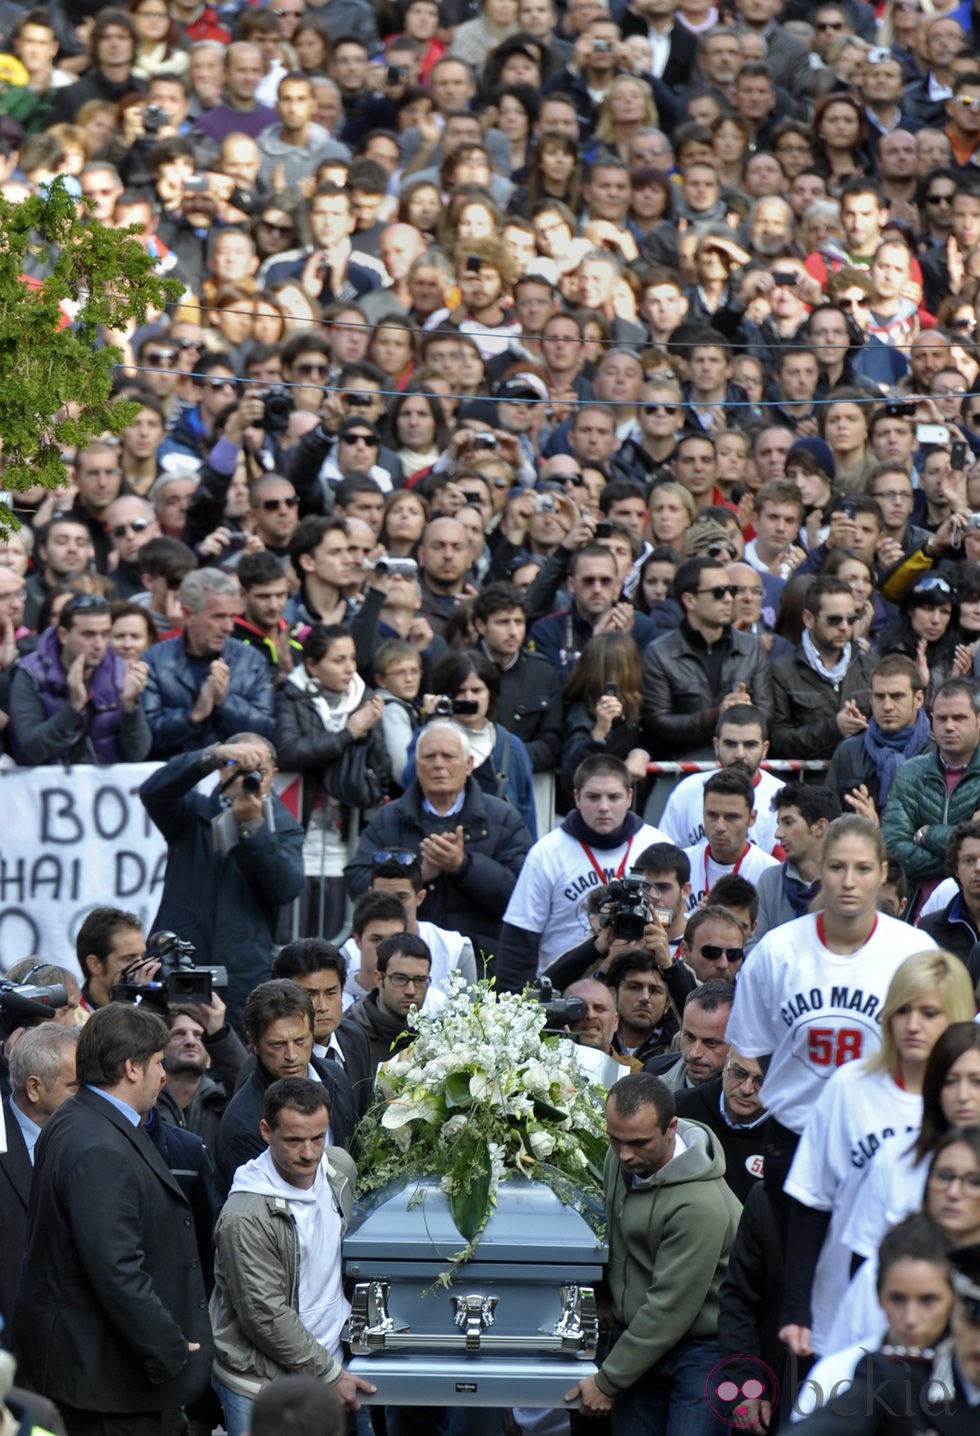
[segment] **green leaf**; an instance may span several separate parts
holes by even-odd
[[[533,1100],[534,1114],[539,1120],[552,1120],[558,1122],[564,1121],[568,1116],[568,1112],[552,1105],[535,1096]]]
[[[444,1086],[444,1094],[447,1107],[470,1107],[473,1102],[469,1085],[471,1075],[467,1072],[455,1072],[447,1075]]]
[[[490,1155],[486,1145],[482,1143],[472,1149],[472,1175],[464,1188],[454,1191],[450,1199],[450,1210],[454,1222],[461,1234],[471,1244],[485,1225],[489,1217],[492,1169]]]

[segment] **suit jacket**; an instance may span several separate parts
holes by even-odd
[[[213,1355],[210,1325],[191,1211],[183,1192],[150,1138],[100,1095],[84,1087],[50,1118],[38,1142],[28,1222],[27,1246],[11,1331],[22,1382],[51,1399],[79,1409],[105,1413],[148,1413],[184,1405],[201,1393],[208,1381]],[[188,1343],[199,1343],[199,1351],[189,1352]]]
[[[7,1149],[0,1157],[0,1229],[3,1233],[3,1246],[0,1258],[0,1315],[5,1330],[9,1330],[26,1241],[28,1207],[33,1169],[21,1129],[10,1109],[10,1098],[3,1102]]]

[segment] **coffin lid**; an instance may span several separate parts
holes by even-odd
[[[562,1203],[546,1184],[515,1176],[500,1183],[496,1205],[474,1255],[474,1260],[574,1264],[594,1264],[605,1259],[606,1246],[576,1209]],[[424,1177],[404,1185],[390,1185],[357,1202],[343,1246],[346,1259],[397,1260],[445,1263],[465,1244],[451,1217],[448,1202],[437,1177]],[[409,1207],[421,1188],[423,1199]]]

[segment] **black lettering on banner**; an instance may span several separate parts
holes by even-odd
[[[93,805],[93,819],[96,830],[100,838],[111,842],[119,837],[127,827],[129,820],[129,807],[125,796],[119,789],[112,787],[101,787],[96,792]]]
[[[133,897],[143,889],[147,877],[145,860],[138,854],[129,850],[117,850],[114,856],[114,896],[118,899]]]
[[[46,894],[52,902],[59,902],[63,895],[63,889],[66,885],[66,868],[59,857],[47,853],[35,861],[31,867],[30,880],[30,895],[32,899]]]
[[[41,936],[39,928],[30,913],[18,907],[4,907],[0,912],[0,965],[5,971],[27,953],[38,952],[41,946]]]
[[[11,901],[22,903],[25,899],[26,862],[23,858],[18,858],[12,863],[5,859],[0,859],[0,903],[6,904]]]
[[[41,810],[40,841],[47,844],[70,845],[80,842],[84,836],[84,828],[75,810],[75,800],[73,794],[65,788],[42,789],[41,796]]]

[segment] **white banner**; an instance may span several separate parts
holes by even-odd
[[[3,972],[29,953],[76,971],[75,937],[84,917],[96,906],[108,905],[136,913],[145,933],[158,908],[166,864],[166,845],[138,799],[139,786],[159,764],[143,763],[98,767],[87,765],[6,770],[0,773],[0,968]]]

